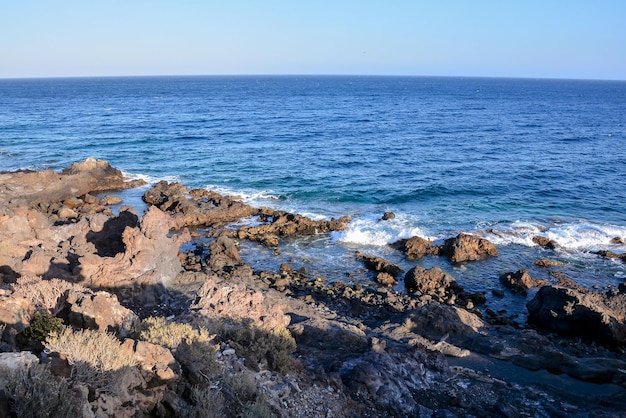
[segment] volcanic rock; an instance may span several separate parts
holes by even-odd
[[[541,280],[536,280],[531,277],[526,269],[522,269],[515,272],[511,272],[505,273],[500,276],[500,280],[502,284],[509,288],[514,293],[519,293],[525,295],[527,294],[527,289],[528,289],[545,285],[545,282]]]
[[[455,279],[436,266],[429,269],[425,269],[420,266],[416,266],[407,272],[404,279],[406,290],[411,293],[418,291],[425,294],[430,294],[438,292],[441,288],[441,292],[446,292],[449,288],[457,286]]]
[[[576,335],[590,338],[599,342],[623,346],[626,342],[626,294],[618,293],[611,293],[603,294],[585,290],[551,286],[545,286],[540,289],[532,300],[527,303],[527,308],[529,312],[529,319],[540,326],[565,335]]]
[[[67,316],[69,324],[77,328],[100,330],[113,333],[121,337],[126,337],[138,331],[140,324],[140,318],[132,311],[122,306],[115,295],[103,291],[95,292],[86,289],[82,291],[70,290],[67,296],[66,302],[68,311]]]
[[[452,263],[459,263],[469,261],[473,261],[489,257],[494,257],[499,255],[495,246],[489,240],[472,235],[462,233],[457,236],[458,237],[446,239],[440,249],[442,254],[447,255]]]
[[[439,255],[440,251],[440,247],[433,245],[431,241],[424,238],[417,236],[412,237],[407,240],[402,240],[392,244],[397,247],[407,255],[407,257],[414,259],[418,259],[426,255]]]

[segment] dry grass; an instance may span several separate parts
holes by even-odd
[[[38,277],[21,277],[12,286],[15,295],[26,298],[37,310],[44,310],[55,316],[62,309],[66,293],[71,289],[81,290],[85,289],[83,286],[63,280],[57,279],[44,280]]]
[[[115,393],[119,390],[119,383],[127,372],[137,364],[132,355],[121,349],[121,343],[113,335],[99,331],[87,330],[74,331],[68,327],[62,333],[49,336],[44,345],[50,350],[65,354],[72,367],[72,379],[85,384],[99,391]]]

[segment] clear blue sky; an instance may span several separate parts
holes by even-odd
[[[484,76],[607,79],[626,79],[626,0],[405,0],[308,0],[204,0],[4,0],[0,6],[0,78],[14,77],[124,75],[241,74],[362,74]]]

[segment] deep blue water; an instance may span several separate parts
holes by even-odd
[[[209,77],[163,77],[0,80],[0,170],[62,168],[90,156],[105,160],[133,176],[181,181],[186,185],[245,195],[252,204],[278,207],[317,217],[352,215],[354,219],[350,232],[290,243],[292,257],[326,260],[329,271],[349,264],[347,253],[364,248],[410,264],[385,247],[387,243],[416,234],[438,239],[463,231],[483,234],[495,242],[504,254],[498,265],[480,264],[467,270],[451,266],[457,276],[466,274],[468,283],[484,280],[502,270],[525,267],[537,255],[547,256],[531,244],[532,235],[545,235],[557,240],[562,247],[554,256],[567,260],[573,272],[589,283],[616,284],[626,277],[624,265],[588,254],[600,248],[624,253],[626,246],[610,244],[612,237],[626,238],[626,82],[466,78],[330,76],[213,76]],[[378,222],[383,211],[394,211],[398,217],[390,222]],[[425,265],[443,262],[424,259]]]

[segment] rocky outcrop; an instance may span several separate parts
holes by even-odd
[[[86,289],[85,291],[70,290],[67,296],[66,301],[67,306],[65,315],[68,323],[76,328],[99,330],[113,333],[122,338],[129,336],[139,331],[140,319],[133,311],[122,306],[118,301],[116,296],[103,291],[95,292]]]
[[[401,267],[388,261],[383,258],[364,254],[358,251],[354,254],[357,258],[362,259],[367,268],[377,273],[376,278],[377,283],[387,286],[391,286],[397,284],[396,278],[403,270]]]
[[[237,237],[240,239],[246,239],[257,242],[270,247],[278,245],[279,237],[287,237],[301,235],[314,235],[320,233],[327,233],[333,231],[339,231],[348,229],[348,224],[352,219],[347,216],[336,219],[315,221],[302,215],[268,209],[263,209],[258,220],[264,224],[257,226],[244,226],[237,231]]]
[[[526,296],[528,289],[545,285],[545,281],[539,280],[532,278],[526,269],[522,269],[515,272],[509,272],[505,273],[500,276],[500,282],[506,287],[510,289],[514,293],[518,293]]]
[[[438,293],[443,295],[452,288],[454,289],[457,285],[455,279],[437,267],[426,269],[420,266],[416,266],[407,272],[404,279],[405,286],[408,292],[412,293],[419,292],[425,294],[433,294]]]
[[[52,203],[67,201],[87,194],[139,186],[141,182],[127,181],[119,170],[113,168],[105,161],[89,158],[82,162],[76,163],[59,173],[49,170],[35,172],[27,171],[0,174],[0,208],[8,206],[23,206],[34,207],[38,205],[46,207]]]
[[[178,255],[178,251],[182,243],[190,239],[188,231],[169,237],[168,235],[171,225],[169,216],[155,207],[150,207],[139,223],[137,228],[126,227],[121,234],[121,243],[118,250],[123,248],[123,252],[118,252],[112,257],[102,257],[96,253],[86,254],[79,258],[75,271],[82,279],[82,283],[90,287],[99,288],[112,288],[137,285],[168,284],[182,269]]]
[[[529,319],[540,326],[565,335],[576,335],[590,338],[599,342],[620,346],[626,345],[626,294],[617,292],[600,293],[579,289],[551,286],[545,286],[540,289],[532,300],[527,303],[529,314]]]
[[[285,315],[283,308],[276,300],[261,292],[254,285],[254,277],[251,270],[247,265],[234,270],[231,274],[237,277],[237,281],[230,279],[222,279],[215,275],[207,275],[203,284],[197,292],[197,297],[191,307],[192,311],[207,318],[231,321],[235,323],[253,324],[268,330],[283,328],[289,324],[290,320],[289,316]]]
[[[144,193],[143,198],[145,202],[158,208],[172,216],[174,225],[178,229],[188,226],[213,226],[251,216],[258,211],[245,203],[234,197],[223,196],[215,192],[199,189],[190,190],[179,183],[169,183],[165,181],[161,181]]]
[[[398,241],[392,245],[404,252],[406,256],[412,259],[418,259],[426,255],[431,255],[435,256],[440,254],[440,247],[433,244],[432,241],[426,239],[418,236],[415,236],[405,240]]]
[[[440,249],[441,253],[445,255],[454,263],[459,263],[478,260],[490,257],[498,256],[499,254],[495,246],[489,240],[472,235],[461,233],[457,237],[446,239]]]

